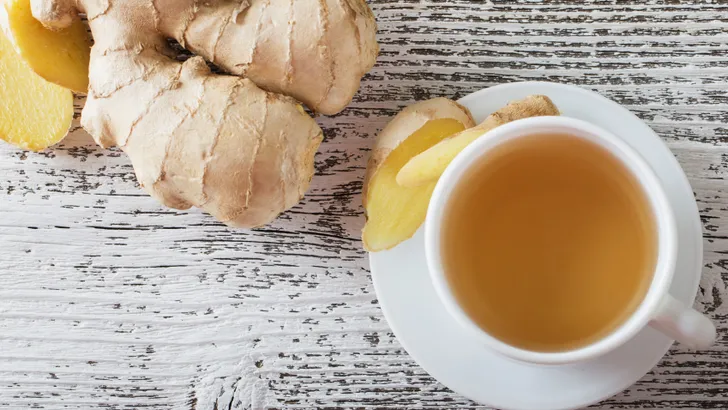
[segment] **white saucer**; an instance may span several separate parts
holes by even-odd
[[[539,366],[520,363],[505,358],[487,349],[471,338],[446,312],[430,282],[425,259],[422,228],[413,238],[388,251],[370,254],[371,273],[378,298],[389,324],[400,342],[412,357],[430,374],[452,390],[475,401],[501,409],[518,410],[557,410],[581,408],[605,399],[629,387],[654,367],[671,346],[672,341],[656,331],[648,328],[619,349],[603,357],[584,364],[559,366]],[[698,209],[689,183],[677,161],[661,140],[647,125],[621,106],[595,93],[577,87],[550,83],[531,82],[506,84],[482,90],[461,99],[460,103],[469,108],[477,122],[507,103],[533,94],[544,94],[551,98],[564,115],[588,121],[624,138],[634,148],[641,153],[663,181],[677,218],[680,245],[676,275],[671,286],[672,295],[689,305],[693,303],[699,283],[702,265],[702,235]]]

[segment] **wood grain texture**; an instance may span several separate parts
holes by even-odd
[[[413,362],[391,333],[377,304],[359,234],[363,221],[360,197],[365,164],[375,135],[400,108],[418,100],[438,96],[457,98],[494,84],[527,80],[546,80],[580,85],[620,102],[650,124],[667,142],[687,172],[698,200],[704,226],[705,264],[697,306],[718,322],[720,341],[713,349],[695,354],[676,346],[655,370],[626,392],[598,405],[596,409],[728,409],[728,289],[728,2],[724,0],[658,1],[592,0],[497,0],[371,0],[378,19],[381,56],[352,105],[338,116],[318,118],[327,135],[317,159],[317,175],[306,199],[268,228],[248,232],[230,229],[198,211],[182,212],[164,209],[138,189],[130,163],[118,150],[102,150],[79,128],[57,149],[37,154],[0,146],[0,193],[0,284],[0,407],[14,409],[351,409],[483,409],[443,387]]]

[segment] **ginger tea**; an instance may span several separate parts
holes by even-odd
[[[461,179],[446,207],[443,228],[443,262],[449,286],[466,314],[484,330],[505,343],[528,350],[546,352],[570,350],[589,344],[611,333],[630,316],[642,301],[650,284],[657,259],[657,238],[656,225],[648,199],[635,177],[616,157],[594,143],[570,135],[534,135],[505,143],[489,153]]]

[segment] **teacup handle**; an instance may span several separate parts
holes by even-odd
[[[655,316],[650,323],[652,327],[660,331],[671,338],[690,348],[697,349],[704,349],[709,347],[716,341],[716,329],[714,325],[706,316],[687,306],[670,295],[666,295],[663,300]]]

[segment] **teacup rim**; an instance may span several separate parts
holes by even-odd
[[[582,120],[561,116],[524,118],[504,125],[485,133],[464,150],[454,159],[440,178],[432,194],[425,223],[425,251],[429,274],[439,298],[453,318],[488,347],[508,357],[525,362],[540,364],[567,364],[590,359],[608,353],[625,343],[646,326],[659,308],[663,298],[668,292],[675,268],[677,252],[677,228],[675,218],[662,182],[642,156],[621,138],[595,125]],[[634,175],[647,195],[654,213],[658,228],[658,258],[652,280],[645,296],[632,315],[608,335],[590,344],[572,350],[555,352],[543,352],[527,350],[510,345],[492,336],[472,321],[459,305],[450,290],[443,268],[439,251],[442,221],[449,197],[460,178],[477,163],[478,159],[496,147],[519,138],[569,131],[577,137],[591,141],[612,152]]]

